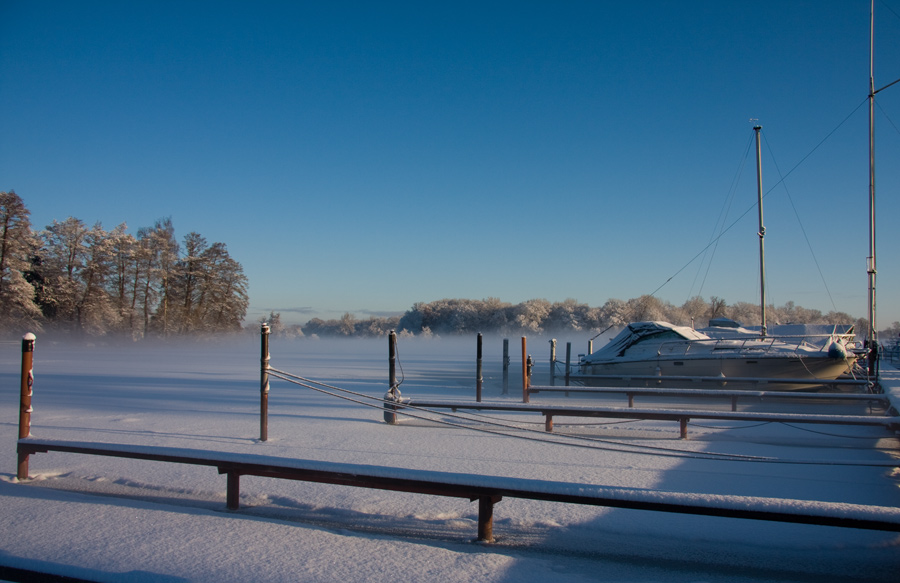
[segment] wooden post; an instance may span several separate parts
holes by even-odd
[[[384,398],[384,421],[389,424],[393,425],[397,424],[396,406],[394,403],[399,402],[400,398],[396,373],[396,344],[397,342],[395,330],[391,330],[388,335],[389,345],[389,389]]]
[[[567,342],[566,351],[565,377],[565,387],[570,385],[571,359],[571,349],[572,347],[571,342]]]
[[[228,470],[226,473],[227,486],[226,491],[226,507],[230,510],[238,510],[240,506],[239,498],[240,492],[240,473],[233,470]]]
[[[483,380],[482,375],[482,349],[483,337],[482,333],[478,333],[477,338],[476,376],[476,402],[481,402],[482,398],[482,384]]]
[[[261,326],[261,365],[260,388],[260,441],[267,442],[268,426],[268,399],[270,387],[269,384],[269,364],[270,360],[269,347],[269,338],[270,328],[265,322]]]
[[[503,499],[499,496],[480,496],[478,499],[479,506],[478,525],[478,541],[487,543],[494,542],[493,531],[493,505]]]
[[[681,439],[687,439],[687,424],[690,418],[682,417],[680,420],[680,435]]]
[[[33,375],[33,355],[36,336],[31,333],[27,333],[22,340],[21,376],[20,391],[19,440],[29,437],[32,411]],[[29,460],[28,454],[18,453],[17,478],[23,480],[28,478]]]
[[[507,396],[509,385],[509,367],[510,363],[509,348],[509,339],[503,339],[503,383],[502,394]]]
[[[551,346],[550,363],[550,386],[555,386],[555,375],[556,357],[557,339],[552,339],[549,341]]]
[[[525,336],[521,337],[522,361],[522,379],[523,399],[523,403],[529,403],[529,398],[528,389],[529,383],[527,361],[527,341]]]

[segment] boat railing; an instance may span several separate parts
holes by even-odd
[[[732,351],[737,352],[746,351],[760,354],[764,354],[772,350],[778,342],[778,349],[782,351],[793,351],[799,354],[803,346],[813,347],[824,345],[824,342],[810,342],[810,335],[803,336],[773,336],[744,338],[721,338],[699,339],[687,341],[670,341],[661,343],[657,355],[676,356],[680,354],[688,356],[692,350],[696,351],[696,346],[702,346],[704,351]],[[822,335],[821,339],[830,338],[830,335]]]
[[[900,363],[900,339],[896,339],[891,343],[885,344],[882,353],[884,358],[888,359],[892,364],[896,364]]]

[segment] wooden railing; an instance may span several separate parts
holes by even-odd
[[[135,445],[58,441],[27,438],[18,440],[17,450],[20,457],[51,451],[216,467],[220,473],[227,476],[226,504],[229,509],[239,509],[241,475],[248,475],[467,499],[478,502],[478,541],[493,541],[493,506],[505,497],[617,508],[807,524],[900,532],[900,508],[813,501],[669,492],[648,489],[618,488],[586,484],[408,469],[356,464],[347,464],[236,453]]]

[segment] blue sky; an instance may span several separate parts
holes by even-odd
[[[868,252],[867,110],[869,1],[686,2],[41,2],[0,0],[0,189],[15,189],[30,209],[35,229],[71,216],[109,228],[126,221],[131,232],[171,215],[179,238],[191,231],[224,243],[250,279],[251,318],[274,309],[287,320],[403,312],[415,302],[444,298],[573,299],[592,305],[652,293],[677,305],[694,295],[758,302],[757,224],[755,205],[755,159],[746,156],[755,118],[762,126],[769,302],[866,315],[865,258]],[[900,238],[895,227],[900,205],[900,89],[899,84],[878,95],[878,311],[880,328],[900,319]],[[876,2],[876,86],[900,79],[900,1]],[[725,208],[731,229],[721,238],[711,264],[694,258],[708,245]]]

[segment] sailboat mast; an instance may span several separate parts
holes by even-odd
[[[759,221],[759,226],[758,233],[759,239],[760,271],[760,296],[761,318],[761,334],[764,338],[767,334],[766,303],[765,255],[764,246],[765,229],[763,221],[763,199],[762,182],[761,153],[760,134],[761,126],[754,126],[754,130],[756,134],[757,164],[758,209]]]
[[[868,312],[869,328],[867,337],[869,352],[869,373],[874,377],[877,373],[877,337],[876,314],[876,254],[875,231],[875,169],[874,146],[874,101],[875,97],[874,70],[874,0],[872,0],[870,14],[870,69],[869,92],[869,254],[867,263],[868,281]]]

